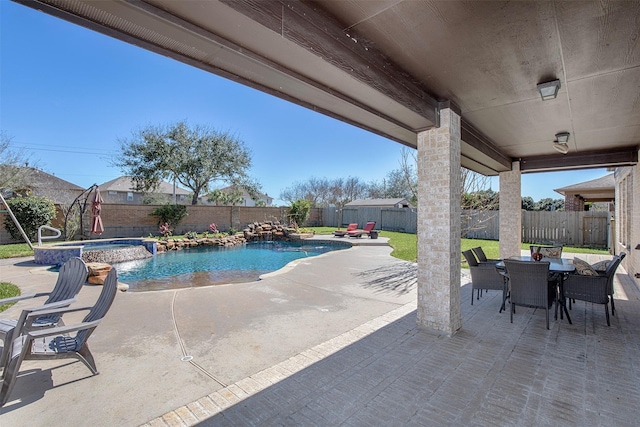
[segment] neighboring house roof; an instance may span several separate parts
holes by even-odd
[[[615,199],[615,180],[613,173],[603,177],[588,181],[553,190],[564,196],[572,194],[581,196],[587,201],[593,202],[604,201],[611,201]]]
[[[387,207],[394,207],[398,205],[404,206],[413,207],[411,203],[405,198],[392,198],[390,199],[363,199],[355,200],[346,204],[345,206],[371,206],[380,207],[378,206]]]
[[[115,179],[111,180],[99,185],[100,191],[137,192],[139,192],[133,189],[135,188],[132,177],[122,176]],[[173,194],[173,184],[163,181],[161,181],[156,191],[157,193],[166,194]],[[180,187],[176,186],[174,191],[178,195],[187,195],[191,192]]]
[[[68,181],[62,179],[38,169],[32,168],[29,167],[28,178],[29,186],[34,188],[64,190],[84,190],[84,188]]]
[[[18,166],[18,168],[27,169],[26,176],[26,183],[23,187],[30,189],[35,195],[39,196],[46,197],[54,202],[59,204],[70,203],[84,188],[77,185],[35,168]]]

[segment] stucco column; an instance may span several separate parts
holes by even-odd
[[[512,163],[512,170],[499,173],[499,234],[500,258],[507,258],[521,254],[522,223],[521,182],[520,162],[517,161]]]
[[[450,109],[443,109],[440,114],[440,127],[418,133],[418,270],[417,277],[418,283],[417,320],[419,326],[438,331],[451,335],[461,328],[460,283],[460,258],[461,203],[460,184],[460,117]]]

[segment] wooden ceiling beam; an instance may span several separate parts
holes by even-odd
[[[489,139],[476,129],[463,118],[461,118],[461,140],[500,165],[504,166],[507,170],[511,170],[512,164],[512,159],[501,153]]]
[[[439,102],[421,85],[405,71],[384,57],[372,43],[356,34],[352,30],[346,31],[341,23],[314,3],[295,0],[280,1],[220,0],[224,4],[254,21],[276,32],[289,41],[321,58],[354,78],[388,97],[399,104],[432,122],[435,126],[439,126]],[[412,130],[419,133],[425,128]]]
[[[628,166],[632,166],[638,164],[638,146],[618,149],[595,151],[566,154],[567,155],[549,155],[528,157],[520,159],[520,168],[522,173],[533,172],[593,168]]]

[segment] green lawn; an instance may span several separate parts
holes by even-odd
[[[0,259],[10,258],[14,257],[33,256],[33,251],[26,242],[21,244],[12,244],[0,245]]]
[[[0,282],[0,299],[8,298],[20,295],[20,291],[17,286],[7,282]],[[7,304],[0,305],[0,312],[4,311],[16,303],[9,303]]]
[[[385,231],[381,231],[380,236],[390,238],[389,243],[394,249],[391,255],[397,258],[413,262],[417,261],[417,235],[415,234]],[[461,239],[461,252],[476,247],[481,246],[488,258],[499,258],[499,242],[494,240],[470,239]],[[602,249],[579,248],[564,246],[563,252],[580,253],[609,254],[608,250]],[[333,227],[310,227],[317,234],[331,234],[337,228]],[[521,249],[529,250],[529,243],[522,243]],[[466,268],[466,261],[462,264]],[[461,260],[465,259],[461,255]]]

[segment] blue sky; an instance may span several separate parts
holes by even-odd
[[[285,204],[277,198],[281,191],[297,181],[305,181],[312,176],[331,178],[355,176],[366,182],[381,179],[390,171],[399,167],[400,144],[255,90],[6,0],[0,0],[0,129],[12,138],[12,146],[23,149],[41,169],[86,188],[95,183],[100,184],[123,174],[109,162],[118,151],[118,140],[130,137],[134,130],[151,125],[162,125],[182,120],[232,132],[245,142],[252,154],[252,174],[262,185],[262,191],[275,198],[275,204]],[[535,199],[561,197],[553,189],[601,177],[609,173],[604,169],[522,175],[522,195]],[[490,184],[493,190],[500,190],[495,177]]]

